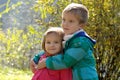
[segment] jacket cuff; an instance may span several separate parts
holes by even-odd
[[[48,57],[47,59],[46,57],[46,67],[49,69],[55,70],[54,69],[52,61],[52,57]]]

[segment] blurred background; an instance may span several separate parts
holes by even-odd
[[[96,60],[97,65],[96,66],[98,71],[99,77],[100,80],[120,80],[120,0],[0,0],[0,79],[5,80],[30,80],[32,76],[32,73],[29,68],[29,63],[32,57],[41,50],[41,40],[42,36],[46,29],[52,26],[53,27],[60,27],[61,25],[61,15],[62,11],[68,4],[73,2],[78,3],[84,4],[88,8],[89,12],[89,18],[88,23],[85,29],[90,36],[97,40],[97,44],[95,46],[95,52],[94,52]]]

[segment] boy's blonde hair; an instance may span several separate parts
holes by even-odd
[[[84,6],[85,5],[74,3],[69,4],[63,11],[62,14],[70,12],[70,13],[74,14],[77,19],[78,19],[80,23],[87,23],[87,22],[89,15],[88,9]]]
[[[45,48],[45,44],[46,36],[52,33],[54,33],[59,36],[57,37],[60,37],[61,41],[61,45],[62,47],[62,42],[64,34],[64,32],[62,28],[56,27],[51,27],[44,33],[42,43],[42,48],[45,52],[46,51]]]

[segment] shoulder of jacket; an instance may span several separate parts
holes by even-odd
[[[78,37],[74,39],[69,43],[73,46],[76,47],[80,46],[84,44],[85,45],[89,43],[89,40],[85,37]]]

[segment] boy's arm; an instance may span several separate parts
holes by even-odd
[[[84,39],[84,37],[82,37],[79,42],[73,44],[74,46],[74,47],[67,50],[65,52],[63,55],[61,54],[55,56],[49,57],[46,59],[46,67],[50,69],[54,69],[54,70],[67,68],[72,66],[78,62],[80,60],[86,55],[87,55],[87,52],[85,51],[89,51],[86,49],[89,49],[90,46],[88,40]],[[78,44],[80,45],[77,45]]]
[[[46,67],[50,69],[56,70],[68,68],[72,66],[78,62],[76,61],[78,61],[83,58],[86,54],[87,53],[83,50],[79,48],[72,48],[68,50],[63,54],[65,55],[60,54],[52,57],[48,57],[46,60]]]

